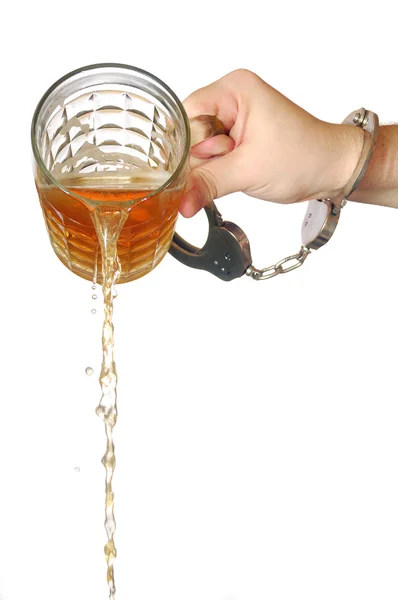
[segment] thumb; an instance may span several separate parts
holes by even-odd
[[[185,192],[181,201],[179,209],[182,216],[188,218],[193,216],[202,208],[215,199],[243,189],[242,173],[240,175],[236,160],[236,150],[226,155],[214,158],[199,166],[193,169],[188,176]]]

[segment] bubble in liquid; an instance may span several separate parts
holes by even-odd
[[[90,376],[94,373],[94,369],[92,367],[88,367],[85,369],[85,373],[89,376]]]
[[[80,467],[77,467],[77,465],[74,469],[76,473],[79,473],[80,471]]]
[[[96,312],[96,309],[92,309],[91,312],[92,314],[96,314],[97,310]]]
[[[96,300],[97,299],[97,295],[95,294],[93,294],[92,297],[93,300]]]

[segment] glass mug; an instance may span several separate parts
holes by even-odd
[[[190,124],[196,131],[195,143],[224,131],[222,124],[216,117],[201,116],[190,123],[182,104],[170,88],[157,78],[141,69],[119,64],[98,64],[78,69],[61,78],[44,94],[36,109],[32,124],[32,141],[35,181],[50,241],[57,256],[72,272],[86,279],[101,281],[101,256],[93,218],[96,210],[123,210],[128,213],[118,239],[118,254],[121,265],[120,283],[131,281],[149,273],[167,253],[172,241],[177,219],[179,203],[183,194],[187,176],[191,138]]]

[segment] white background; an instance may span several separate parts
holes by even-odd
[[[115,309],[116,353],[119,376],[119,420],[116,433],[117,600],[368,600],[397,598],[398,523],[397,348],[398,214],[395,210],[348,203],[332,241],[291,274],[258,284],[245,278],[226,284],[206,273],[187,269],[168,256],[150,276],[120,287]],[[168,83],[180,98],[236,68],[247,67],[319,118],[336,122],[361,105],[378,112],[382,122],[398,121],[396,60],[397,12],[393,2],[281,2],[167,1],[106,3],[40,1],[9,4],[3,21],[1,84],[1,243],[0,552],[0,600],[105,600],[107,593],[103,547],[104,470],[100,462],[104,449],[103,425],[93,412],[100,396],[98,377],[101,315],[92,316],[91,285],[71,274],[55,257],[48,241],[32,178],[29,133],[31,116],[39,98],[54,81],[74,68],[101,61],[128,63],[150,71]],[[238,194],[218,202],[225,218],[235,221],[249,234],[255,266],[266,266],[299,249],[304,206],[273,206]],[[201,216],[177,228],[194,242],[204,238],[206,222]],[[91,378],[84,374],[88,364],[96,370]]]

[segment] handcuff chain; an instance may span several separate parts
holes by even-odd
[[[297,254],[286,257],[273,265],[260,270],[251,265],[246,271],[246,275],[255,280],[263,280],[271,278],[277,275],[286,273],[298,268],[303,264],[307,257],[311,252],[311,250],[305,246],[302,246],[300,250]],[[289,266],[286,266],[289,262],[293,263]]]

